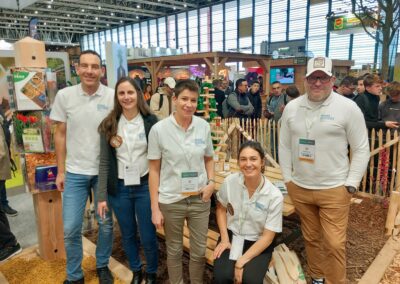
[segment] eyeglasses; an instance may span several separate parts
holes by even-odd
[[[330,76],[318,77],[310,76],[306,78],[307,82],[311,84],[313,84],[317,82],[319,80],[320,82],[324,84],[329,82],[331,78]]]

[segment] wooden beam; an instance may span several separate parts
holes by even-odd
[[[159,63],[155,62],[156,64],[155,72],[156,76],[157,74],[164,65],[164,60],[160,60],[162,61],[157,62]]]
[[[267,95],[269,94],[269,90],[270,72],[270,60],[258,59],[257,61],[263,69],[263,93]]]
[[[216,79],[218,76],[218,72],[219,60],[218,56],[215,56],[214,59],[214,63],[213,70],[212,68],[214,75],[210,78],[212,79]]]
[[[213,65],[210,59],[209,59],[205,57],[204,59],[203,57],[204,60],[208,66],[210,70],[213,70]]]

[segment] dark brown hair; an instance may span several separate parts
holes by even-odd
[[[118,122],[121,116],[122,112],[122,108],[118,100],[118,89],[119,85],[123,83],[128,82],[133,86],[136,91],[137,95],[137,104],[139,111],[141,115],[146,116],[152,114],[152,113],[147,103],[145,102],[143,94],[141,89],[134,80],[128,77],[121,77],[116,84],[115,88],[114,99],[114,105],[113,109],[105,119],[101,123],[98,128],[98,132],[105,135],[108,142],[109,140],[117,134],[118,128]]]
[[[100,61],[100,65],[102,61],[101,57],[96,51],[92,50],[86,50],[82,52],[81,52],[79,56],[79,60],[78,62],[80,65],[80,62],[82,55],[89,54],[94,55],[98,57]]]
[[[188,90],[196,93],[199,94],[199,87],[195,81],[194,80],[186,79],[187,80],[182,80],[178,81],[174,89],[175,96],[178,97],[184,90]]]
[[[400,95],[400,83],[396,81],[391,82],[388,86],[387,85],[386,91],[389,96],[393,96]]]
[[[245,149],[248,148],[250,148],[256,151],[260,156],[261,160],[265,161],[265,153],[260,143],[255,141],[248,141],[242,144],[241,145],[238,152],[238,160],[239,160],[241,152]],[[262,165],[261,171],[264,172],[265,170],[265,165]]]
[[[364,77],[364,88],[369,87],[376,83],[378,84],[382,84],[383,82],[383,80],[377,75],[368,75]]]

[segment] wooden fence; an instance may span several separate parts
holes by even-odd
[[[372,130],[369,134],[370,140],[370,160],[358,191],[371,195],[384,197],[389,196],[391,191],[400,191],[400,174],[396,174],[400,171],[400,152],[399,133],[388,130],[386,131],[379,130],[379,131]],[[223,135],[216,135],[218,140],[216,151],[221,151],[227,153],[227,158],[237,159],[238,150],[241,144],[247,140],[255,140],[260,142],[266,152],[267,163],[271,166],[279,167],[278,160],[279,153],[278,151],[279,129],[279,124],[272,120],[265,119],[245,120],[240,120],[236,118],[223,119],[219,127],[214,123],[211,124],[213,130]]]

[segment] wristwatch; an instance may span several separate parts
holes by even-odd
[[[357,188],[352,186],[345,186],[347,190],[350,194],[354,194],[357,190]]]

